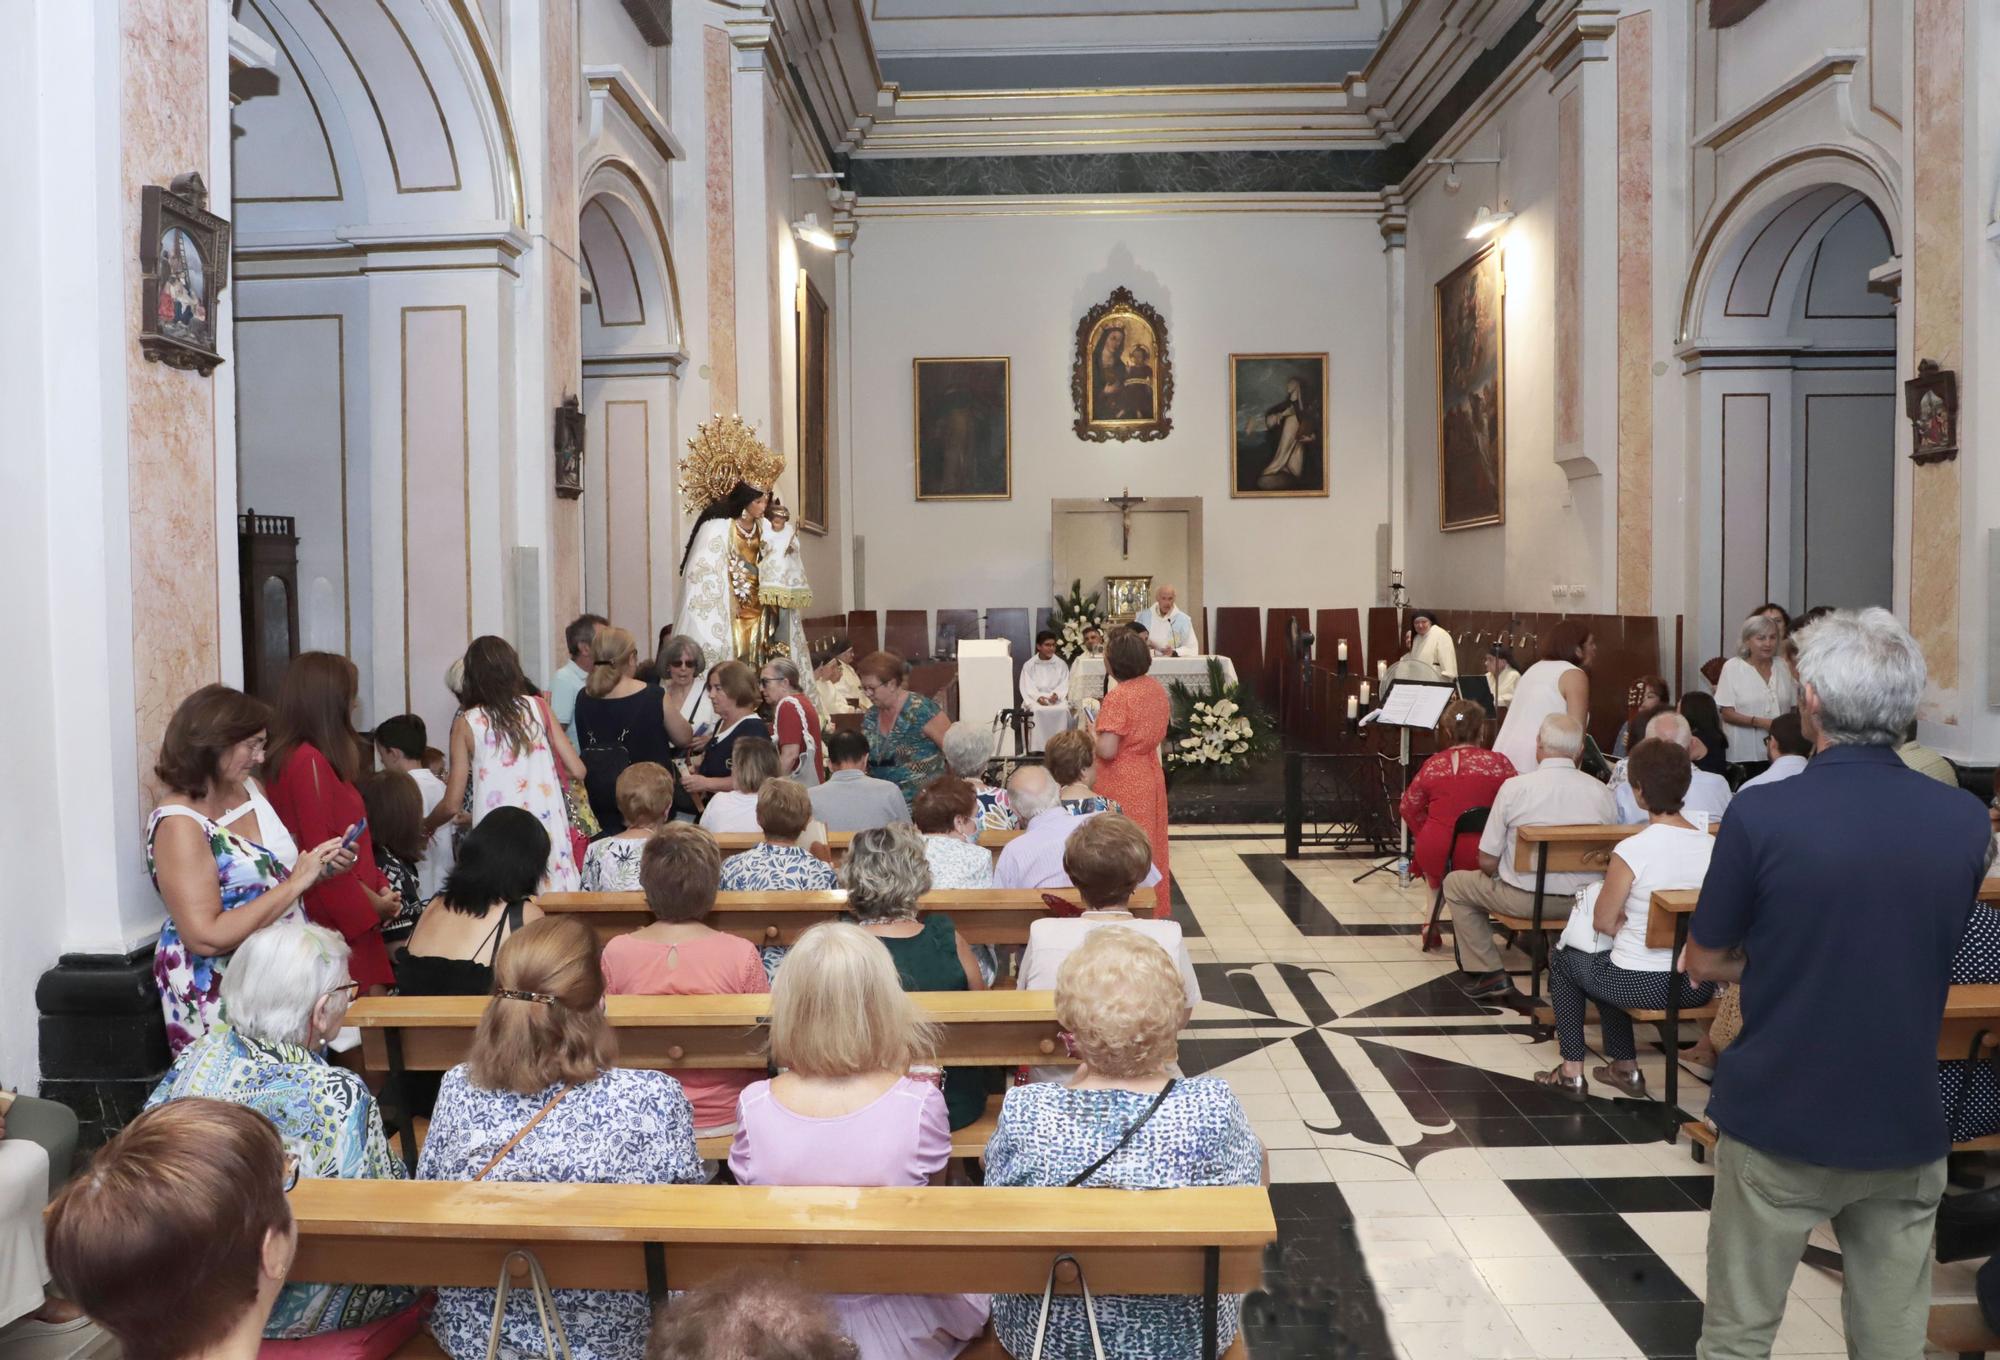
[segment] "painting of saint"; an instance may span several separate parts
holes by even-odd
[[[1231,406],[1234,413],[1232,438],[1231,493],[1234,497],[1326,496],[1330,493],[1324,419],[1328,360],[1326,354],[1253,354],[1231,356]]]
[[[158,297],[158,333],[205,345],[211,338],[207,324],[204,266],[199,250],[187,232],[178,227],[168,227],[160,237],[159,254],[161,273]]]
[[[1011,497],[1011,437],[1009,423],[1009,359],[1001,358],[921,358],[914,360],[914,397],[916,493],[917,500],[1006,499]]]
[[[1165,322],[1151,307],[1141,303],[1125,288],[1115,290],[1108,301],[1091,309],[1079,324],[1072,393],[1078,414],[1073,427],[1080,438],[1095,441],[1161,438],[1172,426],[1166,415],[1173,391]]]
[[[1499,251],[1490,245],[1437,283],[1435,312],[1438,396],[1439,519],[1441,529],[1450,530],[1503,523],[1505,471],[1503,278]]]

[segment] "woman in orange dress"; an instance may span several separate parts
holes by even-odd
[[[1145,638],[1129,631],[1118,634],[1107,649],[1106,666],[1117,685],[1105,695],[1095,723],[1097,759],[1094,792],[1115,802],[1146,831],[1160,879],[1156,889],[1155,918],[1167,918],[1171,913],[1168,855],[1168,806],[1161,751],[1171,720],[1171,700],[1162,685],[1148,675],[1152,656]]]

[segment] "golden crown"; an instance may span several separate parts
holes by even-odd
[[[689,452],[682,461],[678,479],[685,514],[697,514],[731,494],[740,482],[770,490],[785,469],[785,459],[761,441],[752,427],[735,414],[726,417],[718,415],[701,424],[687,442]]]

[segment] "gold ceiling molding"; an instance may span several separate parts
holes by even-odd
[[[1208,96],[1264,96],[1284,94],[1323,98],[1347,95],[1351,82],[1273,85],[1235,84],[1073,87],[1042,89],[1006,89],[903,92],[899,86],[891,86],[896,104],[909,104],[980,101],[1000,102],[1030,100],[1091,98],[1106,99]]]
[[[1370,191],[1317,194],[1262,194],[1066,196],[1014,195],[861,199],[854,209],[855,218],[878,220],[935,218],[1122,217],[1194,214],[1305,214],[1321,216],[1378,216],[1382,207],[1381,196]]]
[[[1694,138],[1693,145],[1713,151],[1720,150],[1828,83],[1850,80],[1863,53],[1847,51],[1829,53],[1778,87],[1759,103],[1714,125]]]
[[[1212,128],[1164,130],[1154,135],[1011,137],[1002,145],[1014,149],[1080,149],[1128,146],[1171,146],[1185,149],[1252,148],[1261,146],[1290,145],[1311,148],[1332,147],[1339,139],[1315,132],[1288,134],[1224,127]],[[918,137],[878,143],[878,149],[892,148],[899,152],[953,150],[992,153],[998,149],[993,141],[955,141]]]

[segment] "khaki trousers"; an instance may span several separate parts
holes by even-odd
[[[1460,967],[1470,973],[1491,973],[1503,970],[1502,955],[1493,938],[1492,913],[1523,917],[1532,916],[1534,894],[1477,871],[1453,871],[1443,881],[1444,900],[1452,915]],[[1545,914],[1555,905],[1567,910],[1565,900],[1548,893],[1544,900]]]
[[[1946,1160],[1883,1171],[1857,1171],[1821,1167],[1768,1154],[1724,1134],[1716,1147],[1716,1175],[1708,1241],[1706,1313],[1697,1353],[1701,1360],[1762,1360],[1769,1355],[1809,1233],[1819,1223],[1831,1220],[1843,1257],[1842,1311],[1848,1355],[1872,1360],[1916,1360],[1924,1352],[1932,1276],[1931,1246],[1937,1209],[1946,1181]]]

